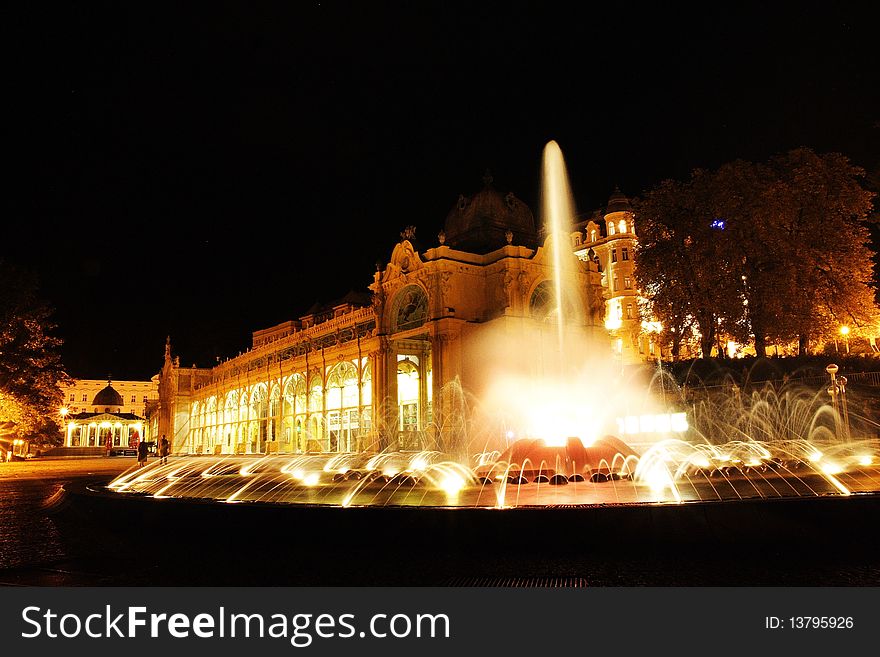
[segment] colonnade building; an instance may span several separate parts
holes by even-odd
[[[531,209],[513,194],[498,192],[487,176],[484,187],[471,197],[461,196],[446,218],[445,226],[432,246],[420,250],[413,227],[406,229],[392,249],[389,263],[375,272],[367,295],[353,294],[284,323],[255,332],[250,350],[210,368],[182,367],[168,343],[159,382],[159,402],[156,409],[157,435],[167,434],[175,452],[208,453],[339,452],[390,448],[451,450],[451,437],[463,415],[461,389],[477,392],[487,382],[480,343],[489,331],[525,338],[553,330],[546,322],[553,309],[552,238],[540,240]],[[568,243],[564,254],[573,260],[585,331],[607,340],[605,296],[598,264],[590,259],[579,260]]]

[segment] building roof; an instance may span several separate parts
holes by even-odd
[[[632,212],[633,209],[628,198],[620,191],[619,187],[615,187],[614,191],[610,197],[607,205],[606,214],[609,214],[617,212]]]
[[[446,217],[444,232],[446,245],[458,250],[481,254],[489,253],[508,243],[506,236],[507,230],[513,234],[511,244],[534,247],[537,241],[536,227],[534,217],[528,205],[519,199],[511,192],[504,194],[493,187],[491,175],[487,171],[482,189],[470,197],[461,196]]]
[[[143,421],[146,419],[133,413],[111,412],[82,412],[68,415],[68,419],[81,420],[98,419],[103,417],[107,419],[136,420]]]
[[[92,406],[121,406],[125,404],[122,397],[112,386],[111,381],[108,380],[107,386],[98,392],[95,396],[92,402]]]

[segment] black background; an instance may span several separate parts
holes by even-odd
[[[459,194],[476,192],[488,167],[501,191],[513,191],[538,213],[540,154],[547,140],[556,138],[565,153],[578,208],[584,211],[603,205],[616,184],[632,196],[667,178],[737,158],[760,159],[799,145],[847,154],[858,165],[873,168],[879,163],[877,12],[825,3],[591,4],[508,2],[319,2],[278,4],[222,3],[159,6],[143,3],[33,5],[7,13],[5,101],[7,137],[2,256],[39,271],[43,295],[54,305],[68,371],[78,377],[148,378],[159,369],[166,334],[184,363],[209,364],[249,346],[249,332],[301,315],[315,300],[327,301],[369,285],[377,261],[386,261],[401,229],[415,224],[422,247],[430,246]]]

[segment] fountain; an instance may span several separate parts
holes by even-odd
[[[543,211],[554,270],[555,305],[550,321],[556,335],[553,347],[529,350],[497,340],[486,348],[530,358],[540,353],[540,370],[519,367],[515,357],[509,371],[501,367],[492,385],[472,405],[470,426],[494,428],[468,437],[469,456],[458,460],[438,451],[386,451],[378,453],[326,453],[253,456],[198,456],[132,470],[115,479],[107,488],[117,499],[190,502],[213,505],[269,505],[278,510],[296,508],[300,522],[317,509],[438,511],[463,508],[480,513],[467,531],[497,531],[503,510],[545,510],[547,517],[530,515],[528,522],[548,527],[562,518],[560,508],[585,513],[614,508],[613,520],[591,520],[605,527],[660,528],[666,538],[675,538],[682,518],[664,510],[661,523],[657,510],[723,503],[722,510],[698,511],[703,529],[730,512],[729,503],[868,497],[880,489],[880,448],[868,435],[843,436],[840,431],[840,410],[827,404],[822,394],[806,388],[768,386],[749,395],[716,394],[693,404],[673,382],[663,381],[663,401],[651,392],[651,383],[625,376],[597,337],[585,328],[582,300],[576,284],[579,261],[572,255],[566,231],[574,215],[561,150],[551,141],[544,151]],[[638,522],[623,515],[627,509],[640,512]]]

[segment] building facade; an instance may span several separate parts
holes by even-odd
[[[488,177],[482,190],[470,197],[461,196],[448,215],[443,229],[432,247],[420,250],[412,227],[402,233],[385,268],[377,268],[367,296],[352,294],[326,306],[313,308],[303,317],[254,333],[252,348],[211,368],[182,368],[167,343],[164,364],[159,377],[159,400],[155,410],[157,435],[167,435],[175,452],[220,454],[242,453],[371,451],[387,448],[453,450],[453,438],[462,420],[462,389],[477,392],[487,383],[482,350],[487,334],[526,338],[547,332],[552,308],[552,237],[541,242],[529,207],[513,195],[497,191]],[[599,266],[593,259],[578,259],[567,243],[560,246],[573,265],[584,330],[607,342],[605,296]]]
[[[157,374],[148,381],[112,381],[112,387],[120,396],[122,400],[120,407],[125,412],[143,417],[147,416],[147,407],[151,400],[157,400],[158,394],[159,378]],[[98,412],[106,409],[94,403],[97,394],[111,382],[104,380],[74,379],[70,384],[64,387],[64,396],[63,407],[66,413],[73,414],[84,412]]]
[[[625,363],[637,363],[656,359],[661,356],[660,347],[653,338],[651,331],[654,327],[651,322],[643,322],[640,313],[641,297],[635,281],[635,252],[637,243],[634,212],[628,198],[616,188],[605,209],[596,211],[592,217],[575,225],[572,240],[576,255],[583,260],[597,263],[602,274],[602,282],[607,294],[604,323],[610,334],[613,349]]]
[[[127,392],[124,396],[109,379],[97,392],[92,393],[94,381],[77,381],[66,389],[66,400],[79,405],[62,408],[65,447],[103,447],[109,452],[115,450],[135,449],[141,440],[147,440],[147,422],[142,412],[150,398],[150,390],[157,391],[157,382],[123,382],[119,387]],[[142,414],[136,414],[134,410],[140,410]]]

